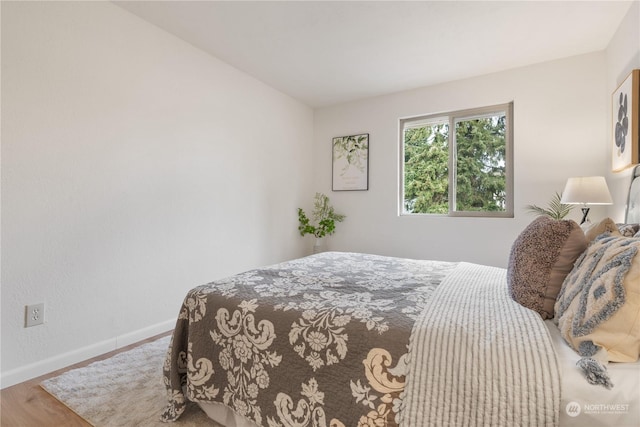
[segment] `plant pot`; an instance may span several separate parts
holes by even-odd
[[[316,238],[313,247],[313,253],[315,254],[320,253],[325,251],[324,244],[324,239],[322,238]]]

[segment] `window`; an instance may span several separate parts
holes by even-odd
[[[456,216],[513,217],[513,163],[512,159],[513,141],[512,121],[513,103],[469,110],[404,119],[400,121],[401,142],[400,213],[404,215],[415,214],[436,214]]]

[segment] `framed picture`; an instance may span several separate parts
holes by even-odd
[[[635,164],[639,164],[640,140],[639,128],[640,124],[640,70],[633,70],[623,82],[615,91],[612,96],[612,129],[613,133],[612,138],[612,171],[620,171]]]
[[[369,134],[353,135],[333,138],[332,145],[332,187],[333,191],[368,190],[368,164]]]

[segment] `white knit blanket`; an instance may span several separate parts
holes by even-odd
[[[560,400],[560,375],[557,358],[547,329],[538,314],[515,303],[509,296],[506,281],[506,270],[461,262],[458,267],[444,280],[433,295],[429,305],[415,323],[409,348],[410,362],[402,413],[402,426],[553,426],[558,424]]]

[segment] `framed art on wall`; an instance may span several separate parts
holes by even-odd
[[[625,79],[612,95],[612,171],[620,171],[635,164],[639,164],[640,140],[639,128],[640,124],[640,70],[633,70]]]
[[[353,135],[333,138],[332,145],[332,191],[368,190],[368,162],[369,134]]]

